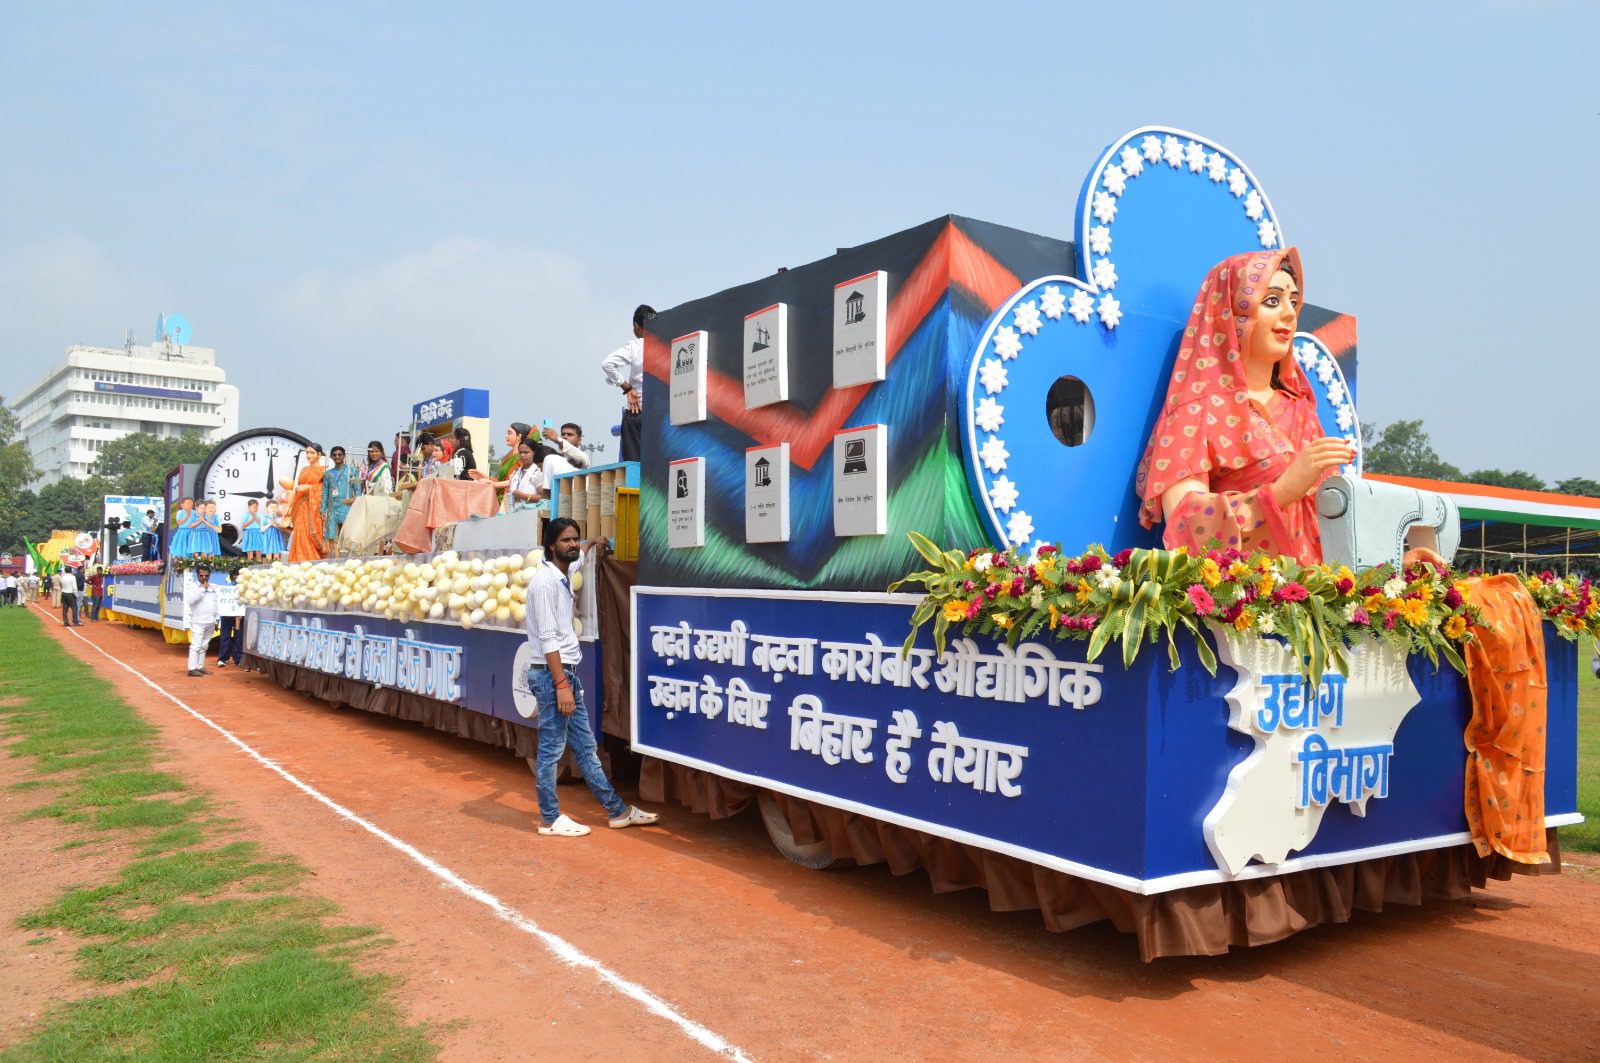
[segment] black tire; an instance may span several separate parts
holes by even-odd
[[[850,866],[852,862],[847,859],[835,859],[826,840],[804,845],[797,842],[776,799],[765,791],[758,795],[759,808],[764,827],[775,847],[786,859],[808,869],[819,870]]]

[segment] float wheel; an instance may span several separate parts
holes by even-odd
[[[819,870],[850,866],[851,860],[835,858],[826,840],[804,845],[797,842],[777,800],[768,792],[760,792],[757,797],[763,824],[773,844],[786,859],[808,869]]]

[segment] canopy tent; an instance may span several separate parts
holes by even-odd
[[[1368,478],[1440,493],[1455,502],[1461,514],[1461,541],[1456,560],[1456,566],[1467,569],[1552,569],[1562,574],[1577,573],[1593,575],[1600,572],[1600,498],[1370,473]]]

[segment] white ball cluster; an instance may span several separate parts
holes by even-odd
[[[238,577],[238,598],[242,604],[281,608],[362,613],[406,623],[415,620],[456,623],[467,629],[479,626],[520,627],[525,620],[527,585],[543,557],[538,550],[487,557],[462,557],[453,549],[433,556],[385,557],[297,563],[276,562],[243,570]]]

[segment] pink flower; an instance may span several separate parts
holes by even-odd
[[[1022,577],[1017,577],[1011,581],[1008,593],[1013,597],[1023,597],[1025,582]]]
[[[1393,629],[1397,622],[1399,616],[1398,612],[1390,611],[1385,614],[1384,621],[1384,627],[1387,629]]]
[[[984,589],[983,593],[987,599],[991,601],[996,598],[1000,591],[1000,585],[996,583],[990,583]]]
[[[970,592],[974,590],[976,586],[975,582],[971,580],[966,580],[963,585],[964,591]]]
[[[975,597],[968,605],[966,615],[968,619],[975,619],[981,614],[981,600]]]
[[[1277,601],[1300,602],[1306,600],[1309,593],[1306,587],[1299,583],[1291,581],[1285,584],[1275,592],[1273,597]]]
[[[1543,582],[1548,583],[1553,582],[1556,578],[1552,570],[1544,570],[1539,573],[1539,577]]]
[[[1353,611],[1352,618],[1352,622],[1358,625],[1369,626],[1371,622],[1370,616],[1364,608],[1358,607]]]
[[[1197,584],[1188,588],[1187,595],[1197,614],[1204,616],[1210,616],[1216,609],[1215,601],[1209,592],[1202,586]]]
[[[1080,563],[1082,573],[1091,573],[1099,570],[1103,565],[1102,559],[1097,554],[1088,554],[1083,557]]]
[[[1083,570],[1080,564],[1077,560],[1070,560],[1065,563],[1065,570],[1071,574],[1082,574]]]
[[[991,558],[992,565],[1003,568],[1006,567],[1006,559],[1004,555],[1000,553],[994,553]]]
[[[1112,564],[1119,568],[1125,567],[1131,558],[1133,552],[1132,548],[1125,548],[1117,553],[1112,559]]]
[[[1049,556],[1058,553],[1058,548],[1053,545],[1044,545],[1038,548],[1039,556]]]

